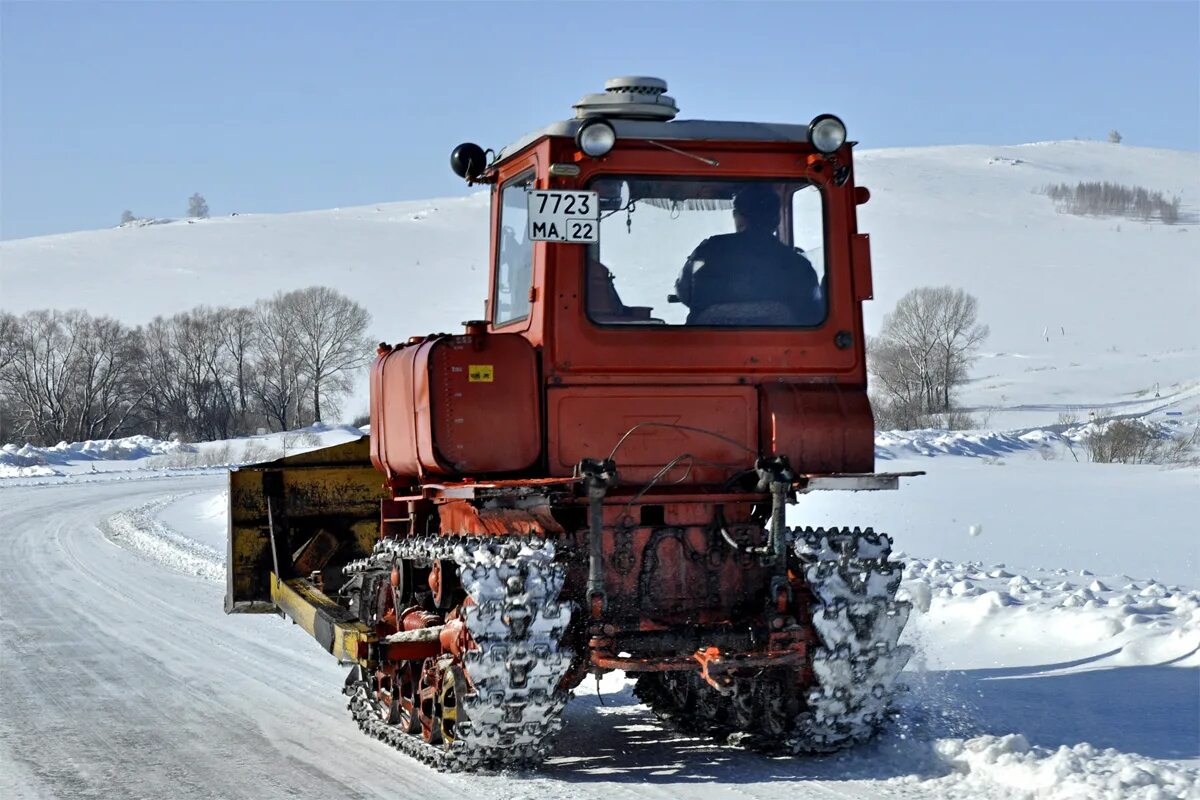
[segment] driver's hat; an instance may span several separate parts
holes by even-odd
[[[774,225],[778,223],[781,206],[780,198],[770,186],[763,184],[751,184],[737,193],[733,199],[733,207],[734,211],[752,222]]]

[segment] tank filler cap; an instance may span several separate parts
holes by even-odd
[[[674,118],[678,113],[678,108],[673,98],[665,94],[668,84],[662,79],[645,76],[626,76],[611,79],[605,82],[605,92],[586,95],[573,106],[578,119],[593,117],[623,118],[666,121]]]

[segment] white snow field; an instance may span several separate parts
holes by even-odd
[[[2,449],[0,467],[0,796],[83,798],[483,797],[488,798],[1049,798],[1053,800],[1200,799],[1200,468],[1090,464],[1080,442],[1092,415],[1138,417],[1187,433],[1200,422],[1200,154],[1088,142],[1057,142],[1009,147],[974,146],[861,152],[858,180],[873,190],[859,222],[872,236],[876,301],[866,306],[870,332],[905,290],[948,283],[976,294],[992,335],[962,396],[980,430],[889,432],[876,436],[878,469],[926,471],[894,492],[806,495],[788,516],[791,525],[869,525],[890,532],[907,563],[902,590],[916,606],[904,636],[917,650],[905,673],[898,718],[868,747],[824,758],[770,758],[667,730],[636,700],[622,674],[580,686],[551,761],[538,773],[439,775],[358,732],[339,692],[345,673],[303,631],[273,616],[223,615],[224,466],[348,440],[360,431],[344,426],[189,446],[146,439]],[[486,280],[486,196],[285,215],[252,215],[0,242],[0,303],[6,310],[75,306],[138,323],[200,303],[243,304],[281,289],[330,283],[368,307],[381,340],[446,329],[481,313]],[[1178,225],[1064,215],[1034,189],[1048,183],[1104,180],[1180,195],[1186,220]],[[349,417],[366,405],[362,394],[345,407]]]

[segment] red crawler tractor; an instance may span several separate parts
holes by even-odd
[[[861,306],[872,294],[868,236],[857,231],[856,210],[870,195],[855,183],[851,147],[840,119],[822,114],[806,125],[675,120],[676,105],[656,78],[622,78],[577,103],[575,119],[548,125],[494,154],[468,143],[453,151],[452,166],[465,180],[491,186],[491,278],[486,320],[469,322],[461,334],[435,334],[381,347],[371,373],[371,437],[231,473],[228,613],[279,612],[291,617],[352,670],[344,688],[361,729],[417,757],[452,769],[537,763],[548,754],[572,689],[588,675],[620,670],[637,677],[636,695],[671,723],[793,753],[831,750],[868,737],[885,716],[893,683],[909,652],[897,643],[909,606],[894,599],[901,568],[889,559],[890,539],[869,530],[788,528],[784,509],[808,491],[895,489],[900,475],[874,473],[873,420],[867,399]]]

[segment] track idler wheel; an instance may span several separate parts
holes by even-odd
[[[461,668],[451,663],[442,670],[440,677],[438,709],[440,718],[442,742],[448,748],[458,738],[459,726],[467,720],[461,701],[467,692],[465,677]]]

